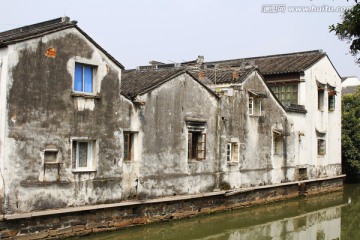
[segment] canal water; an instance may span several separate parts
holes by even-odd
[[[277,240],[281,239],[292,240],[329,240],[360,239],[360,185],[345,185],[344,191],[298,199],[289,201],[265,205],[203,216],[199,216],[194,218],[147,225],[122,230],[114,232],[93,235],[76,239],[99,240],[196,240],[235,240],[239,239],[250,240]]]

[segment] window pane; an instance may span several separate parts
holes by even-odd
[[[129,150],[128,152],[129,146],[129,134],[124,134],[124,158],[125,160],[129,159]]]
[[[227,146],[227,161],[230,161],[231,159],[231,143],[228,143]]]
[[[78,142],[78,167],[87,167],[87,161],[88,155],[87,157],[88,149],[88,143],[86,142]]]
[[[93,90],[93,68],[90,66],[84,66],[84,92],[92,92]]]
[[[238,146],[237,144],[233,144],[232,155],[232,161],[234,162],[238,162]]]
[[[193,158],[192,149],[192,133],[189,133],[188,136],[188,159],[192,159]]]
[[[75,72],[74,87],[74,91],[83,91],[83,66],[81,64],[75,63]]]
[[[197,138],[196,150],[197,156],[196,156],[198,160],[200,160],[205,159],[206,149],[206,138],[205,134],[198,133]]]

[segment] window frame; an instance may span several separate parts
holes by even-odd
[[[249,97],[248,112],[249,116],[261,116],[262,114],[262,98],[250,96]]]
[[[292,104],[298,105],[299,100],[298,97],[299,87],[299,83],[295,83],[293,81],[292,83],[272,84],[270,84],[270,87],[273,92],[277,98],[284,106]],[[290,98],[288,97],[289,95],[290,97]],[[291,87],[291,91],[290,89]]]
[[[336,100],[335,95],[331,95],[329,91],[328,96],[328,111],[331,112],[335,111],[335,110],[336,105],[335,98]]]
[[[228,142],[226,145],[226,162],[231,163],[238,163],[239,161],[239,144],[236,142]]]
[[[72,171],[75,172],[83,172],[96,171],[97,148],[97,145],[96,140],[90,139],[83,139],[79,138],[81,139],[72,139]],[[80,166],[79,159],[80,149],[79,144],[81,144],[82,143],[87,143],[86,156],[86,166]]]
[[[249,115],[253,116],[254,114],[254,97],[249,97],[249,101],[248,110]]]
[[[187,156],[189,161],[192,160],[206,160],[206,133],[199,131],[189,131],[188,134],[188,143]],[[200,158],[199,156],[200,152],[202,152],[202,156]],[[198,138],[195,141],[194,137]]]
[[[95,89],[96,85],[95,86],[96,72],[97,66],[95,65],[88,64],[79,62],[75,62],[74,67],[74,72],[73,87],[73,91],[76,93],[91,94],[95,93]],[[91,70],[91,91],[86,90],[86,77],[85,70],[88,66]],[[76,88],[78,77],[77,77],[79,73],[77,71],[77,66],[80,66],[82,70],[81,75],[81,90],[77,89]]]
[[[135,134],[138,132],[126,131],[124,131],[123,134],[123,141],[124,139],[123,146],[123,157],[124,161],[133,161],[135,158],[135,136],[136,138]],[[124,153],[127,152],[127,155]],[[127,149],[126,147],[127,145]]]

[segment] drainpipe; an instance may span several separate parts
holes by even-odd
[[[284,174],[284,180],[287,180],[287,139],[289,135],[288,124],[288,120],[286,116],[284,122],[284,127],[285,131],[284,133],[283,150],[283,158]]]
[[[216,155],[217,160],[216,158],[217,163],[216,170],[216,176],[215,189],[219,189],[220,183],[220,177],[221,159],[221,137],[222,129],[221,122],[223,122],[219,119],[221,119],[221,99],[218,99],[217,113],[217,115],[216,122],[217,120],[216,127],[217,125],[216,134],[216,139],[218,147],[217,146]]]

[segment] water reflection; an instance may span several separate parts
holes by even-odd
[[[266,205],[254,208],[244,209],[189,219],[164,223],[156,224],[123,230],[116,232],[88,236],[82,239],[105,240],[121,240],[125,239],[138,240],[142,239],[151,240],[158,240],[163,239],[169,240],[176,239],[211,240],[215,239],[224,240],[233,240],[237,239],[252,240],[256,239],[263,240],[276,240],[280,239],[293,240],[312,239],[321,240],[344,239],[358,239],[360,235],[360,199],[360,185],[347,185],[343,192],[339,192],[291,201]]]

